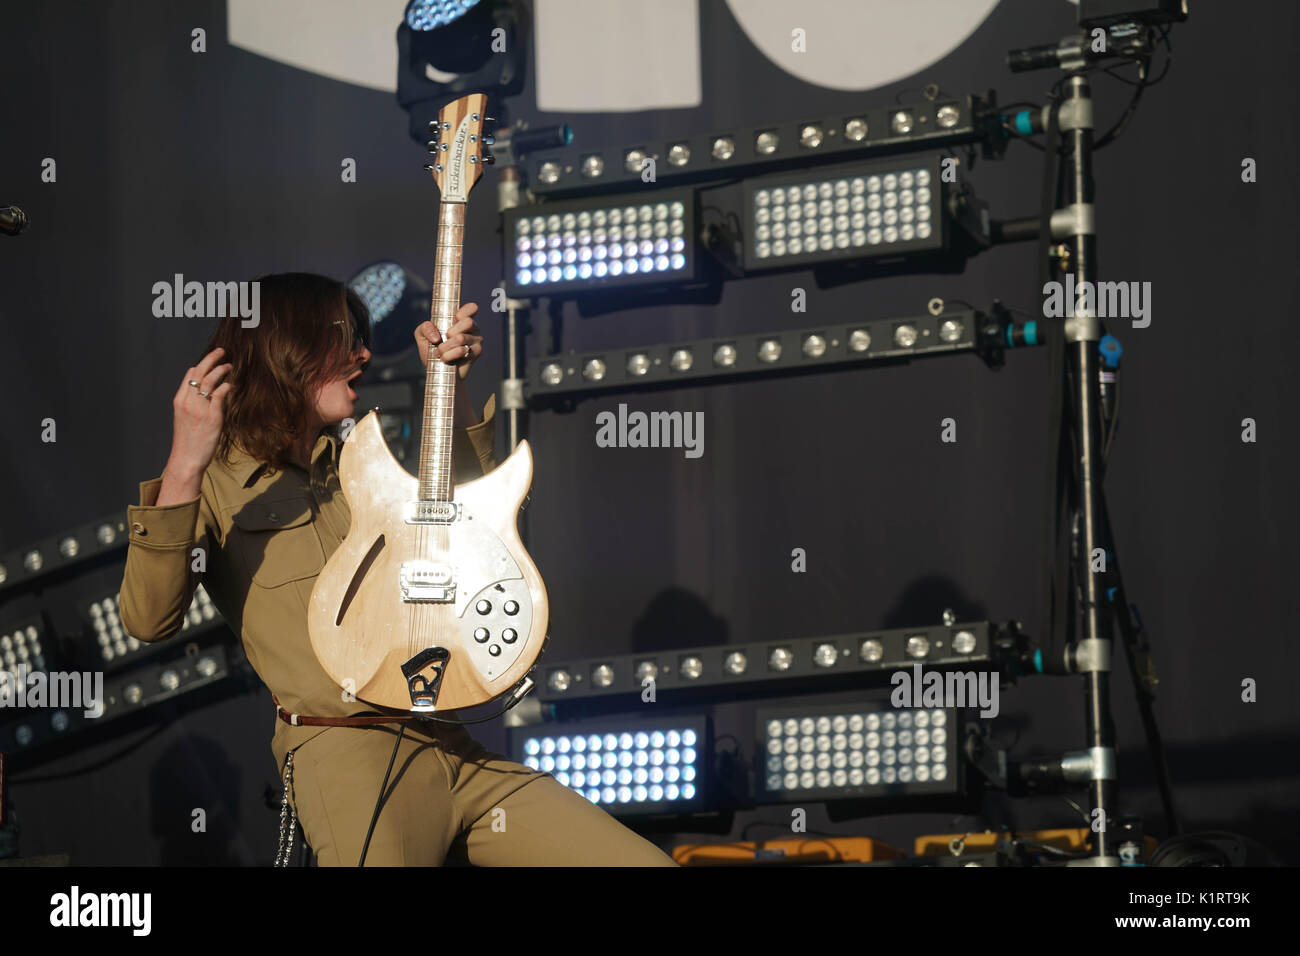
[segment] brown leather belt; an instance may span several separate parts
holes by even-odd
[[[279,719],[293,726],[357,727],[362,726],[372,726],[420,719],[418,715],[335,717],[320,717],[308,716],[287,712],[279,703],[274,694],[273,699]]]

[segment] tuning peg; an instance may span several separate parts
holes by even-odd
[[[438,150],[438,143],[432,140],[427,143],[428,152],[432,153],[436,153]]]
[[[490,146],[495,144],[495,137],[488,135],[482,137],[481,141],[483,145]]]
[[[431,164],[425,164],[423,168],[431,172],[435,171],[435,166]]]
[[[491,165],[495,163],[495,156],[489,153],[482,155],[481,160],[482,164],[487,165]]]
[[[433,119],[428,125],[428,130],[436,135],[438,130],[438,121]]]
[[[483,121],[486,123],[491,123],[496,122],[496,118],[489,116],[484,116]]]

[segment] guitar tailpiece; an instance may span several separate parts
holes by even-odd
[[[438,696],[447,663],[450,658],[450,653],[446,647],[434,646],[421,651],[402,665],[402,672],[407,681],[412,711],[425,713],[435,711]],[[432,679],[427,678],[422,672],[432,664]]]

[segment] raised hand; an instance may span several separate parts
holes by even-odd
[[[434,351],[435,357],[447,364],[455,366],[460,380],[466,380],[473,362],[482,355],[483,339],[480,329],[473,318],[478,309],[477,303],[464,303],[455,314],[453,324],[444,340],[431,320],[421,324],[414,332],[422,363],[427,366],[430,346]]]
[[[188,370],[173,399],[173,442],[156,504],[161,505],[191,500],[198,495],[203,474],[214,456],[223,423],[224,401],[232,388],[231,383],[221,381],[233,368],[232,364],[217,364],[225,351],[219,347],[203,357],[199,363]]]

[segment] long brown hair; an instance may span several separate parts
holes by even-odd
[[[222,319],[204,350],[204,354],[219,346],[226,351],[220,362],[234,364],[226,380],[233,385],[224,405],[224,422],[216,453],[228,462],[236,444],[255,459],[282,470],[289,462],[293,446],[308,423],[314,388],[347,370],[357,336],[369,347],[369,313],[357,294],[335,279],[305,272],[260,276],[259,324],[245,329],[238,314]]]

